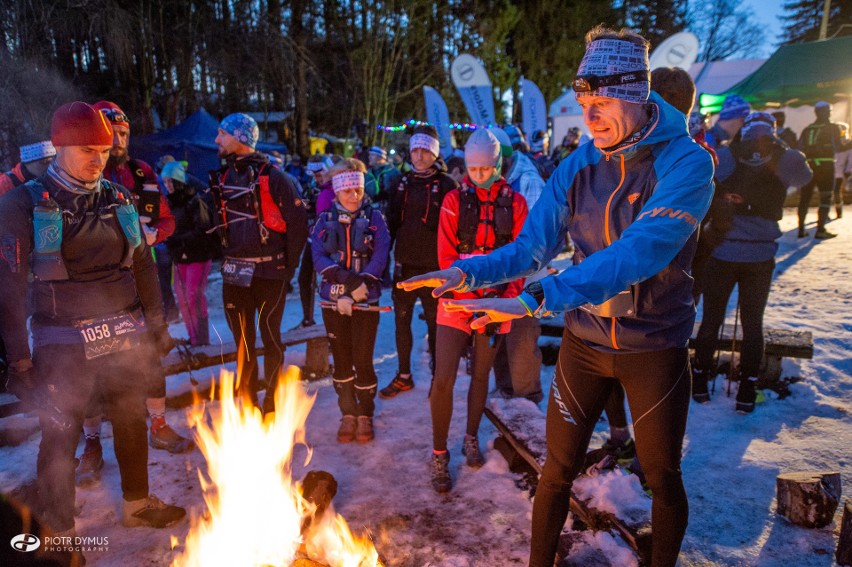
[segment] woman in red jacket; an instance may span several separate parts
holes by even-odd
[[[438,259],[441,269],[449,268],[454,261],[476,255],[483,255],[514,240],[522,228],[528,210],[525,198],[513,191],[500,173],[500,147],[497,139],[488,129],[479,129],[472,134],[464,148],[467,173],[460,188],[449,192],[442,203],[438,234]],[[438,493],[448,492],[453,486],[448,467],[447,437],[452,414],[453,390],[460,360],[470,340],[472,317],[467,313],[449,312],[444,308],[447,299],[464,299],[488,297],[516,297],[522,290],[523,278],[500,286],[467,293],[454,293],[452,297],[441,298],[438,307],[436,340],[437,348],[434,378],[430,398],[433,427],[432,485]],[[502,323],[473,333],[473,367],[468,399],[467,427],[462,451],[469,467],[478,468],[485,463],[479,447],[477,435],[487,396],[489,373],[502,335],[509,332],[510,323]]]

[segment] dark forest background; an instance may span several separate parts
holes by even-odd
[[[422,87],[427,84],[441,91],[454,119],[467,116],[449,78],[449,66],[456,55],[466,51],[482,59],[493,83],[498,116],[503,116],[501,93],[510,92],[517,103],[519,78],[535,80],[549,104],[568,87],[583,53],[585,32],[596,24],[632,27],[656,44],[676,31],[691,30],[701,39],[700,61],[752,57],[766,46],[817,40],[824,0],[785,1],[783,37],[770,38],[751,12],[735,0],[536,0],[506,1],[252,0],[3,0],[0,4],[0,77],[0,167],[10,167],[17,159],[17,146],[48,137],[51,112],[65,101],[110,99],[118,103],[130,115],[134,137],[172,126],[202,106],[217,118],[235,111],[286,111],[290,117],[279,126],[279,137],[295,151],[307,154],[309,131],[363,139],[368,144],[383,142],[384,132],[376,130],[375,124],[395,124],[410,118],[425,119]],[[852,34],[852,7],[852,0],[833,0],[827,36]],[[516,103],[514,120],[519,120],[520,106]]]

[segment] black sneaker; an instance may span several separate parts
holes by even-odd
[[[126,527],[142,527],[165,528],[179,521],[185,516],[186,512],[184,508],[167,504],[163,502],[154,495],[147,496],[149,497],[134,501],[122,501],[122,524]]]
[[[756,389],[757,377],[748,377],[740,380],[736,400],[736,409],[737,413],[746,414],[754,412],[755,403],[757,396]]]
[[[449,458],[449,452],[438,454],[433,453],[431,468],[431,480],[434,491],[442,494],[450,491],[452,487],[452,480],[448,470]]]
[[[627,464],[631,462],[636,455],[635,444],[632,438],[628,438],[625,442],[621,443],[615,442],[611,439],[607,439],[601,448],[590,451],[587,453],[584,464],[585,469],[599,462],[606,457],[610,456],[614,458],[618,464]]]
[[[403,377],[398,373],[389,384],[389,385],[379,391],[379,396],[384,399],[390,399],[402,392],[408,391],[414,388],[415,384],[411,375],[407,378]]]
[[[692,397],[695,402],[703,404],[708,403],[711,399],[708,387],[708,372],[694,369],[692,371]]]
[[[813,238],[822,240],[834,238],[838,235],[830,232],[824,228],[819,230],[815,234]]]
[[[475,436],[465,435],[465,437],[462,449],[462,453],[466,458],[466,463],[469,467],[478,469],[484,465],[485,459],[480,450],[478,443],[478,438]]]

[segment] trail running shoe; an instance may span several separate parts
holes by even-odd
[[[438,454],[433,453],[431,467],[431,480],[434,491],[442,494],[450,491],[452,487],[452,480],[450,475],[448,466],[449,462],[449,452]]]
[[[407,378],[403,377],[398,373],[389,384],[389,385],[379,391],[379,396],[384,399],[389,399],[395,397],[400,393],[408,391],[414,388],[415,384],[411,375]]]
[[[469,467],[478,469],[484,465],[485,459],[480,450],[477,436],[465,435],[465,437],[462,449],[462,453],[466,458],[466,463]]]
[[[631,462],[636,455],[634,440],[630,437],[623,443],[617,443],[608,438],[600,448],[588,452],[585,459],[584,468],[588,468],[599,462],[607,456],[611,456],[621,465],[625,465]]]
[[[85,444],[84,451],[80,457],[78,465],[76,469],[75,478],[77,486],[83,488],[91,487],[99,483],[101,478],[101,472],[104,466],[102,447],[99,439],[87,439]]]
[[[164,528],[174,524],[183,518],[186,513],[184,508],[167,504],[154,495],[150,495],[146,498],[133,501],[122,501],[122,525],[126,527],[143,527]]]

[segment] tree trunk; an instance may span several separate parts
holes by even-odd
[[[310,148],[308,114],[307,71],[305,32],[303,19],[306,7],[304,0],[293,0],[291,7],[291,36],[295,44],[295,110],[294,114],[296,131],[295,135],[296,147],[292,150],[301,155],[304,160],[310,155]]]
[[[841,480],[838,472],[796,472],[778,475],[776,482],[777,492],[777,513],[785,517],[794,524],[810,528],[822,528],[831,522],[838,505],[841,492]]]

